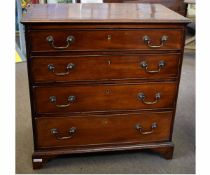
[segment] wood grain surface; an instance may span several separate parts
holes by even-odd
[[[130,3],[87,3],[83,4],[77,3],[79,4],[47,4],[43,5],[37,4],[32,5],[28,10],[26,15],[22,19],[22,23],[40,23],[44,22],[51,23],[82,22],[87,22],[94,23],[92,22],[104,23],[108,22],[117,23],[123,23],[121,22],[130,23],[137,23],[141,22],[148,23],[166,23],[170,22],[179,23],[185,23],[189,21],[189,20],[181,15],[170,10],[164,6],[160,4],[156,4]]]
[[[169,139],[170,131],[170,125],[172,117],[172,112],[166,112],[164,113],[148,113],[136,114],[108,115],[95,116],[75,117],[65,117],[43,118],[36,119],[36,123],[37,141],[39,148],[44,147],[51,147],[49,148],[57,147],[76,146],[93,145],[102,144],[100,145],[109,144],[116,144],[133,142],[141,143],[159,141],[166,141]],[[62,140],[58,140],[51,132],[51,128],[57,128],[60,137],[64,137],[69,136],[68,132],[70,127],[75,127],[76,131],[72,138]],[[154,132],[150,134],[141,134],[136,128],[136,124],[142,125],[142,131],[147,132],[151,131],[151,126],[153,123],[157,123],[157,128],[154,128]]]
[[[93,81],[100,81],[102,82],[106,80],[118,80],[125,79],[129,80],[136,79],[154,79],[177,78],[178,74],[178,67],[180,60],[181,54],[164,54],[166,55],[158,54],[140,54],[138,55],[116,55],[80,56],[76,55],[56,57],[45,56],[36,57],[32,57],[31,62],[32,62],[31,67],[32,72],[33,82],[64,82]],[[158,72],[150,73],[150,71],[159,71],[159,65],[162,60],[166,65]],[[67,68],[69,64],[73,64],[75,66],[73,68],[68,70]],[[142,63],[147,63],[149,69],[142,67]],[[49,70],[49,65],[55,66],[54,67],[53,71]],[[58,73],[60,73],[67,73],[64,75]]]

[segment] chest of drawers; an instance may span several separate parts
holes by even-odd
[[[34,141],[34,151],[32,159],[34,169],[40,168],[50,159],[62,155],[70,154],[109,151],[148,149],[161,154],[167,159],[171,159],[173,154],[172,136],[182,61],[184,43],[185,25],[190,21],[163,6],[156,4],[113,4],[62,4],[34,5],[29,8],[22,21],[25,26],[27,53],[27,60]]]

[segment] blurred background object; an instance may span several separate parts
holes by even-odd
[[[185,44],[185,51],[193,51],[194,53],[195,49],[196,41],[196,37],[195,32],[196,34],[195,27],[196,21],[195,4],[195,0],[187,0],[183,1],[187,4],[187,17],[191,19],[192,21],[192,23],[188,24],[187,27],[187,34]]]

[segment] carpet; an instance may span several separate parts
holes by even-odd
[[[172,160],[166,160],[158,155],[141,151],[137,152],[125,152],[127,153],[120,152],[113,154],[101,154],[83,155],[64,158],[59,158],[51,160],[43,169],[37,170],[32,170],[31,156],[33,148],[32,130],[30,108],[29,94],[28,85],[26,63],[24,62],[16,64],[16,174],[33,173],[39,173],[48,174],[59,173],[92,174],[96,173],[103,174],[113,174],[118,173],[129,174],[127,173],[145,174],[149,173],[154,174],[191,174],[195,173],[195,54],[191,53],[186,53],[184,56],[179,94],[173,136],[173,141],[175,144],[174,156]]]

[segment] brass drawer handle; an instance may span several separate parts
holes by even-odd
[[[161,68],[162,70],[165,66],[165,62],[164,61],[160,61],[158,65],[158,69],[156,70],[149,70],[148,67],[148,63],[147,65],[146,61],[142,61],[140,64],[140,65],[144,70],[145,68],[145,72],[150,73],[157,73],[161,71]]]
[[[138,93],[138,96],[137,96],[139,100],[141,100],[143,103],[148,105],[155,104],[160,100],[160,93],[159,92],[155,94],[155,100],[151,102],[145,101],[145,97],[144,93],[140,92],[142,93]]]
[[[75,101],[76,97],[74,96],[69,96],[67,100],[69,102],[66,104],[61,104],[63,105],[56,104],[56,96],[50,96],[49,99],[50,102],[55,104],[56,106],[56,107],[60,108],[64,108],[70,106],[71,103]]]
[[[65,72],[55,72],[55,66],[53,64],[49,64],[48,67],[48,71],[53,72],[55,75],[60,76],[62,76],[67,75],[71,72],[69,71],[75,67],[75,64],[71,63],[69,63],[66,68],[67,71]]]
[[[61,136],[61,135],[56,128],[52,128],[51,130],[51,134],[55,136],[56,138],[56,139],[60,140],[64,140],[72,138],[76,132],[77,127],[76,129],[76,127],[71,127],[68,132],[68,136]]]
[[[157,123],[154,122],[153,124],[152,122],[151,129],[150,131],[144,131],[143,127],[139,124],[136,124],[135,128],[141,133],[139,134],[145,135],[152,134],[153,133],[155,128],[157,128]]]
[[[143,35],[143,40],[145,44],[147,44],[148,47],[153,48],[159,48],[165,45],[163,44],[168,40],[168,36],[164,35],[161,37],[160,41],[160,45],[152,45],[152,43],[149,36],[145,35],[144,37]]]
[[[62,47],[55,46],[54,44],[54,40],[53,36],[50,35],[46,37],[47,42],[55,49],[65,49],[69,47],[75,40],[75,37],[70,35],[66,38],[67,45]]]

